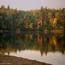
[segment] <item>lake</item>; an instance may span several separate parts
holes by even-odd
[[[65,37],[63,34],[59,34],[55,33],[57,34],[53,33],[45,33],[37,31],[33,32],[35,31],[30,32],[30,31],[25,32],[27,31],[21,31],[21,34],[16,35],[16,34],[13,35],[9,33],[4,33],[0,34],[0,54],[8,55],[13,56],[21,57],[30,59],[39,61],[49,63],[53,65],[65,65],[65,39],[64,41]]]

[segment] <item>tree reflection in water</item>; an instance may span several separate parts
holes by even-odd
[[[58,51],[62,53],[63,54],[65,54],[65,44],[64,39],[65,37],[61,34],[62,35],[52,34],[44,34],[41,32],[24,32],[22,31],[20,35],[13,35],[13,36],[9,33],[4,33],[0,34],[0,54],[3,54],[8,53],[8,56],[10,52],[17,52],[17,50],[21,51],[22,50],[39,50],[41,54],[41,55],[46,54],[46,56],[48,52],[54,52]]]

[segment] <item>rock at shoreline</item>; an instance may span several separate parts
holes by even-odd
[[[18,57],[13,56],[1,55],[0,56],[0,65],[50,65],[52,64],[42,63],[44,62],[39,62],[34,60],[30,60]]]

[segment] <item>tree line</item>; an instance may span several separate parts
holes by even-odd
[[[65,22],[65,8],[61,9],[50,9],[41,7],[40,9],[27,11],[20,10],[14,9],[12,9],[8,6],[6,9],[5,6],[1,6],[0,9],[0,32],[6,31],[5,32],[9,31],[10,32],[15,32],[16,31],[18,33],[21,31],[36,30],[42,30],[40,31],[47,30],[51,30],[55,29],[60,30],[58,29],[62,30],[65,30],[65,24],[64,26]]]

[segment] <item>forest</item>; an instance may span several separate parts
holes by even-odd
[[[14,9],[11,9],[9,5],[6,9],[5,6],[2,5],[0,8],[0,33],[7,32],[9,32],[14,33],[14,32],[18,34],[22,32],[20,31],[52,31],[53,30],[58,32],[59,30],[60,32],[64,31],[65,25],[65,8],[61,9],[50,9],[46,7],[46,8],[41,7],[40,9],[26,11]]]

